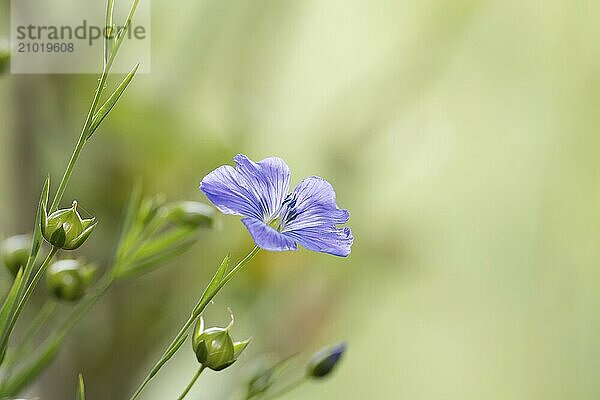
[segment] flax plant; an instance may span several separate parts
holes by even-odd
[[[115,282],[139,276],[173,259],[194,244],[201,230],[212,227],[215,208],[196,202],[166,202],[163,196],[143,197],[141,184],[135,185],[123,217],[121,232],[110,264],[96,280],[98,268],[91,263],[68,257],[69,252],[90,241],[99,222],[94,218],[81,218],[75,199],[68,208],[60,208],[63,196],[84,149],[131,83],[139,67],[135,65],[110,94],[106,95],[111,69],[132,22],[139,0],[133,0],[124,24],[119,27],[113,22],[115,0],[107,0],[102,69],[84,124],[61,179],[52,196],[50,176],[45,181],[38,203],[32,237],[16,236],[4,241],[2,258],[14,275],[14,281],[0,309],[0,398],[14,398],[32,383],[54,358],[68,334]],[[184,399],[204,371],[210,370],[216,373],[232,366],[250,343],[250,339],[235,341],[230,332],[233,322],[225,328],[207,327],[202,313],[218,294],[261,251],[290,251],[302,246],[309,250],[341,257],[349,257],[354,238],[350,228],[342,226],[349,220],[349,211],[338,208],[332,185],[324,179],[315,176],[304,179],[290,192],[290,169],[281,158],[272,157],[256,162],[241,154],[234,157],[235,167],[223,165],[202,178],[200,189],[220,212],[240,216],[256,244],[243,259],[234,264],[228,254],[222,261],[196,304],[171,341],[128,399],[137,400],[154,378],[191,337],[192,347],[199,364],[188,385],[173,397]],[[271,391],[274,367],[264,372],[244,398],[277,398],[308,380],[328,376],[341,357],[346,345],[325,349],[310,361],[305,377]],[[12,333],[34,291],[44,276],[51,296],[30,323],[25,335],[16,344]],[[57,301],[74,305],[41,343],[36,345],[34,339],[55,313]],[[83,378],[80,374],[75,398],[82,400],[86,398]]]

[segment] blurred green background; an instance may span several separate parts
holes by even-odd
[[[146,193],[164,192],[168,199],[205,200],[196,187],[206,173],[242,152],[257,160],[276,154],[291,166],[293,185],[310,174],[326,177],[336,188],[339,205],[350,210],[355,243],[350,259],[342,259],[309,252],[263,253],[220,295],[208,313],[209,322],[224,325],[229,305],[236,313],[235,337],[255,336],[253,344],[236,365],[223,373],[203,376],[190,399],[226,399],[260,354],[286,355],[344,339],[350,343],[349,353],[333,379],[301,388],[288,399],[596,399],[600,394],[599,246],[600,228],[600,51],[600,3],[591,1],[359,0],[153,1],[151,74],[139,76],[85,152],[64,201],[74,198],[101,222],[93,238],[79,253],[106,263],[115,244],[122,207],[135,177],[143,177]],[[77,371],[85,374],[89,399],[126,399],[186,317],[217,264],[228,250],[238,259],[254,245],[237,217],[222,217],[219,230],[205,232],[197,246],[177,262],[139,279],[119,284],[76,329],[58,359],[27,394],[49,400],[73,399]],[[0,80],[0,235],[30,231],[36,198],[47,173],[57,182],[79,131],[96,82],[93,76],[3,75]],[[197,368],[193,354],[186,347],[145,392],[144,399],[174,399]],[[8,34],[8,3],[1,2],[2,33]],[[2,275],[2,288],[10,282],[7,274]]]

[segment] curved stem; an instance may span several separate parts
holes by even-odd
[[[178,398],[177,400],[183,400],[185,397],[189,392],[205,368],[204,366],[201,366],[195,374],[194,376],[185,389],[182,393]]]
[[[136,390],[129,400],[133,400],[137,399],[143,390],[164,365],[170,360],[178,349],[177,347],[184,338],[192,324],[195,322],[210,302],[228,281],[232,279],[234,275],[256,255],[260,249],[256,245],[249,254],[245,257],[222,279],[213,292],[203,296],[195,307],[193,312],[180,329],[178,333],[163,353],[161,357],[154,365],[143,381]]]

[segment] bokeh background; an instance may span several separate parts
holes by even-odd
[[[64,200],[75,199],[102,222],[81,254],[106,263],[115,244],[120,215],[133,181],[141,176],[148,194],[162,192],[170,199],[204,200],[197,187],[203,175],[242,152],[257,160],[275,154],[289,162],[294,184],[310,174],[324,176],[335,185],[339,205],[350,210],[355,244],[349,260],[303,251],[295,253],[263,253],[218,298],[207,314],[213,324],[227,323],[227,305],[238,315],[233,333],[238,337],[254,336],[254,342],[238,364],[223,373],[204,375],[190,399],[226,399],[261,354],[284,356],[303,350],[302,358],[323,345],[345,339],[350,344],[346,359],[331,380],[302,387],[288,399],[595,399],[599,397],[600,273],[600,112],[600,3],[591,1],[361,0],[254,1],[174,0],[152,2],[152,74],[139,75],[84,154]],[[115,287],[79,325],[56,361],[27,394],[49,400],[73,399],[77,371],[85,372],[89,399],[126,399],[181,324],[225,252],[241,258],[254,244],[237,217],[222,217],[219,230],[207,231],[190,253],[158,271]],[[0,235],[30,231],[36,198],[47,172],[57,181],[78,134],[96,81],[94,76],[3,75],[0,80]],[[191,351],[185,348],[146,391],[144,399],[174,399],[197,367]],[[2,33],[8,34],[8,3],[1,2]],[[2,288],[10,278],[3,274]]]

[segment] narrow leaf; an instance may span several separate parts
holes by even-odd
[[[113,37],[114,32],[113,31],[113,24],[114,4],[114,0],[108,0],[107,3],[106,15],[104,37],[104,62],[106,66],[110,55],[110,43]]]
[[[131,22],[136,10],[140,0],[133,0],[132,4],[124,25],[120,30],[117,35],[116,39],[113,46],[113,54],[117,53],[127,33],[130,28]]]
[[[139,67],[138,63],[126,76],[119,86],[115,90],[106,101],[95,114],[92,119],[87,136],[87,140],[91,137],[101,123],[107,116],[116,104],[132,80],[136,73]]]
[[[18,272],[16,276],[9,292],[0,311],[0,326],[4,327],[8,327],[10,324],[10,320],[11,312],[16,304],[18,297],[19,288],[20,288],[23,276],[23,269],[21,268]],[[3,342],[0,348],[0,365],[3,360],[6,353],[7,341]]]
[[[136,277],[146,273],[150,272],[156,268],[188,250],[196,242],[195,238],[190,238],[187,240],[183,241],[175,246],[168,248],[144,258],[140,258],[131,263],[125,263],[126,266],[119,270],[117,274],[117,278],[127,278]]]
[[[204,292],[200,300],[192,313],[195,315],[201,314],[206,306],[214,296],[215,296],[221,282],[229,269],[230,259],[229,253],[223,260],[217,270],[215,274],[207,287]]]
[[[33,266],[43,240],[41,230],[42,224],[45,224],[47,216],[47,206],[49,199],[50,179],[49,175],[45,181],[38,205],[36,217],[36,224],[34,229],[32,249],[31,255],[25,270],[26,274],[25,273],[27,279],[31,273],[27,274],[29,266],[29,270],[33,270]]]
[[[161,234],[156,238],[145,241],[138,250],[134,253],[132,257],[134,261],[138,259],[144,258],[169,249],[170,248],[175,247],[193,237],[197,230],[186,227],[173,229]]]
[[[77,400],[85,400],[85,390],[83,377],[81,373],[78,376],[78,385],[77,396]]]
[[[141,202],[142,194],[142,185],[139,180],[135,183],[129,198],[126,210],[125,210],[123,222],[115,256],[114,264],[117,269],[121,266],[119,264],[128,249],[129,245],[132,227],[136,218],[136,214]]]

